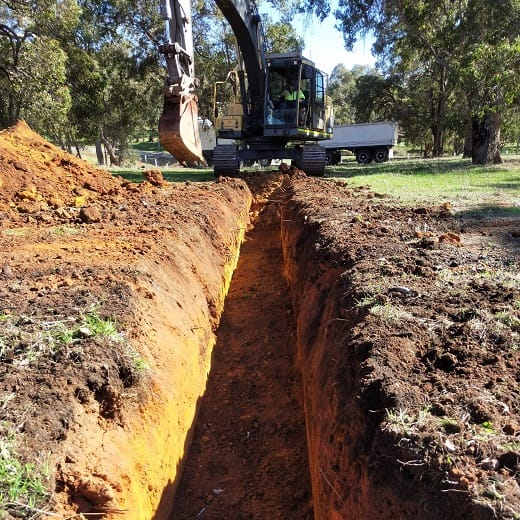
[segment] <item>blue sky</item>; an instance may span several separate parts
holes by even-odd
[[[298,32],[303,32],[306,45],[303,52],[304,56],[314,61],[317,67],[326,73],[330,75],[334,67],[340,63],[344,64],[347,69],[351,69],[355,65],[368,65],[375,66],[375,57],[372,56],[371,51],[372,41],[368,38],[363,41],[356,42],[353,51],[349,52],[345,50],[342,34],[334,27],[335,23],[335,19],[329,16],[320,26],[316,21],[307,27],[303,19],[301,23],[297,20],[294,25]]]
[[[304,35],[305,45],[303,55],[313,61],[319,69],[330,75],[335,66],[341,63],[349,70],[355,65],[366,65],[375,66],[375,59],[371,54],[372,39],[368,38],[355,44],[353,52],[347,52],[344,47],[342,35],[334,26],[336,21],[334,17],[330,16],[320,25],[316,18],[308,16],[298,16],[293,24],[298,34]],[[263,4],[259,9],[260,13],[269,11],[269,16],[274,20],[275,13]],[[332,2],[332,12],[337,2]]]

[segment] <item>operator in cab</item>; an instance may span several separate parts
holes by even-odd
[[[280,100],[280,107],[283,109],[285,121],[289,123],[293,121],[299,125],[302,126],[306,124],[306,109],[303,103],[305,99],[305,95],[301,90],[297,88],[297,83],[294,81],[290,81],[288,85],[287,89],[283,91]],[[299,100],[300,107],[297,115],[296,113],[296,107]]]
[[[296,100],[304,100],[305,96],[301,90],[296,91],[297,87],[296,82],[292,81],[288,84],[287,89],[283,91],[281,97],[280,101],[289,105],[295,105]]]

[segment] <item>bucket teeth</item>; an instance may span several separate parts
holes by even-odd
[[[198,124],[198,109],[197,98],[194,94],[186,95],[182,94],[173,98],[165,99],[163,111],[159,121],[159,140],[162,147],[172,155],[180,163],[187,166],[200,165],[207,165],[203,156]]]

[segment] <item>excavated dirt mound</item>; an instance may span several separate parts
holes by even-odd
[[[366,189],[353,189],[341,182],[273,172],[246,179],[224,179],[209,183],[168,184],[158,171],[147,172],[139,185],[123,181],[62,152],[21,124],[0,133],[0,491],[0,517],[79,518],[79,513],[109,518],[331,518],[517,518],[520,513],[520,411],[519,407],[520,333],[519,221],[462,218],[449,207],[404,209]],[[22,496],[6,496],[6,490],[17,459],[49,470],[45,488],[31,504]],[[223,303],[250,218],[255,226],[244,244],[252,251],[237,272],[238,290],[231,286],[229,315]],[[251,244],[286,273],[287,291],[257,257]],[[305,415],[308,458],[301,438],[303,418],[292,407],[301,402]],[[188,501],[170,517],[175,490]],[[188,477],[206,466],[208,472],[182,483],[182,469]],[[284,315],[285,329],[265,309]],[[288,386],[278,386],[274,378],[288,380]],[[273,413],[286,408],[286,419]],[[312,495],[305,483],[310,472]],[[216,372],[205,382],[212,364]],[[239,414],[226,416],[229,407]]]

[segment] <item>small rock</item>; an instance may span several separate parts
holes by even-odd
[[[449,353],[444,353],[436,360],[435,365],[438,368],[445,371],[451,371],[458,363],[458,358],[454,354],[447,352]]]
[[[97,223],[101,221],[102,217],[100,210],[96,207],[92,206],[81,208],[79,215],[81,221],[88,224],[93,223]]]
[[[91,330],[88,327],[84,326],[82,327],[80,327],[77,332],[78,336],[82,338],[87,338],[92,336],[93,334]]]
[[[11,266],[8,264],[4,264],[2,267],[1,272],[5,278],[13,278],[14,276],[13,270]]]
[[[164,185],[164,179],[161,171],[157,169],[153,169],[151,170],[147,170],[143,172],[144,177],[145,177],[148,182],[155,186],[160,186]]]
[[[487,459],[482,460],[481,464],[480,464],[483,469],[488,470],[495,470],[499,468],[500,464],[498,460],[497,459],[493,459],[485,458]]]
[[[461,240],[460,236],[454,233],[448,232],[439,236],[439,242],[449,243],[452,244],[459,245],[461,244]]]

